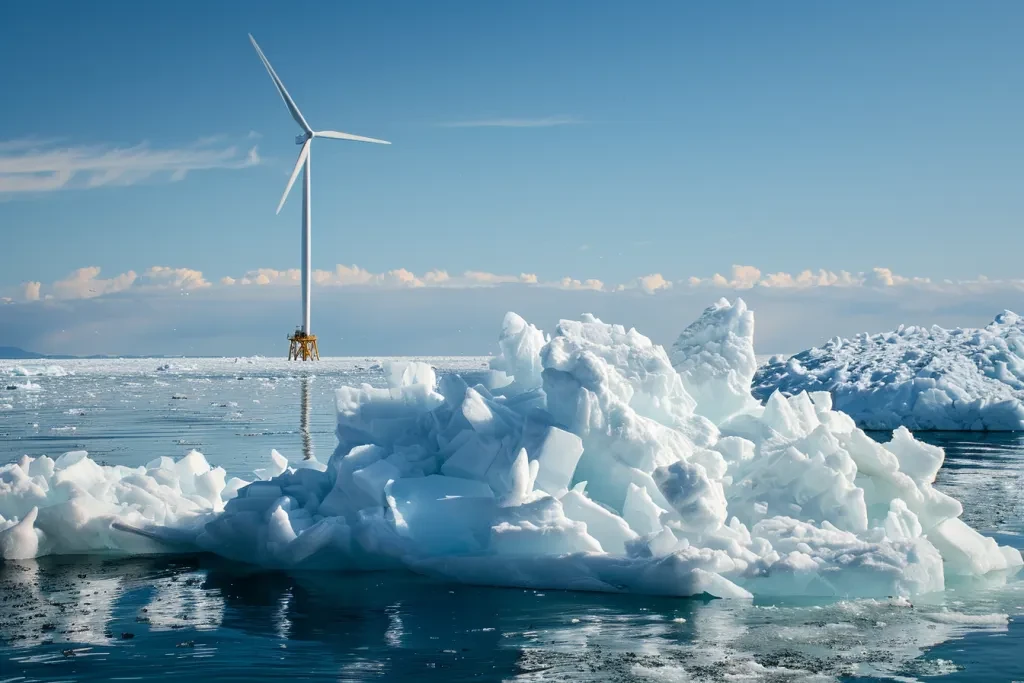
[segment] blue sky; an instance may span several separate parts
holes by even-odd
[[[392,147],[325,141],[314,147],[314,268],[356,264],[373,275],[394,271],[463,273],[530,274],[540,283],[594,279],[607,291],[653,273],[678,285],[744,264],[768,273],[871,273],[878,267],[932,282],[986,278],[1015,283],[1024,241],[1024,4],[1008,1],[865,3],[491,2],[409,1],[354,3],[44,2],[7,5],[0,27],[0,62],[23,67],[0,70],[0,91],[13,95],[0,110],[0,225],[5,245],[0,291],[18,307],[58,300],[136,295],[163,282],[181,295],[193,270],[211,285],[194,295],[226,299],[222,277],[239,281],[254,270],[298,267],[299,197],[273,214],[297,151],[293,124],[245,35],[252,31],[312,125],[389,139]],[[83,340],[29,335],[28,343],[69,351]],[[53,305],[36,316],[59,325],[61,307]],[[75,287],[57,284],[85,266],[102,274],[72,277]],[[88,283],[129,273],[126,286]],[[176,278],[145,273],[155,266],[179,269]],[[1020,287],[1005,284],[1007,306],[1019,301]],[[25,296],[25,282],[39,282],[38,297]],[[987,319],[997,311],[981,308],[974,316]]]

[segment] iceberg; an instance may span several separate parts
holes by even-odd
[[[932,486],[945,454],[899,426],[885,445],[868,437],[848,414],[836,410],[827,391],[772,392],[764,404],[752,396],[754,318],[742,300],[721,299],[685,330],[669,351],[636,331],[589,316],[561,321],[547,336],[514,314],[506,315],[487,384],[471,384],[457,374],[440,376],[426,363],[394,362],[385,367],[386,388],[364,385],[337,389],[337,448],[328,462],[306,461],[294,465],[278,452],[252,483],[230,479],[195,451],[176,463],[164,457],[143,468],[101,467],[79,451],[54,460],[26,458],[0,468],[0,550],[6,560],[70,552],[148,553],[202,550],[270,568],[351,571],[400,568],[453,581],[517,587],[733,598],[801,595],[835,599],[919,595],[982,576],[998,581],[1024,566],[1020,551],[996,543],[961,521],[962,504]]]
[[[982,329],[901,326],[890,332],[872,335],[861,334],[851,339],[834,338],[821,347],[811,348],[787,359],[776,357],[758,370],[753,382],[753,396],[764,401],[776,390],[790,396],[803,392],[829,392],[837,409],[849,415],[862,429],[887,431],[903,426],[913,430],[997,431],[1024,431],[1024,318],[1006,310]]]
[[[28,377],[63,377],[72,374],[65,370],[62,366],[58,365],[28,366],[16,365],[4,370],[5,374],[13,376]]]

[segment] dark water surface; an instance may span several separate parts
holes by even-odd
[[[1024,671],[1019,655],[1023,632],[1017,624],[960,626],[927,617],[947,615],[953,603],[898,606],[883,602],[763,604],[720,600],[687,600],[447,585],[404,574],[284,574],[251,570],[208,557],[153,558],[121,560],[64,557],[0,566],[1,680],[277,680],[281,679],[358,681],[631,680],[824,680],[871,670],[909,677],[943,674],[944,681],[1010,680]],[[974,607],[993,608],[998,598],[989,592]]]

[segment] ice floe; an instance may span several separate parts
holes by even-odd
[[[787,359],[776,357],[759,370],[754,380],[753,395],[764,400],[778,389],[787,395],[819,391],[831,392],[836,408],[848,414],[864,429],[890,430],[903,425],[913,430],[1024,431],[1024,318],[1006,310],[982,329],[902,326],[891,332],[873,335],[861,334],[851,339],[834,338],[821,347],[811,348]]]
[[[772,393],[763,406],[749,391],[754,372],[753,315],[743,303],[722,299],[682,333],[670,353],[638,332],[588,316],[559,322],[549,337],[513,314],[506,316],[487,380],[471,385],[456,373],[440,377],[425,363],[385,363],[386,387],[344,387],[337,391],[337,450],[326,464],[310,459],[291,464],[278,452],[251,484],[227,477],[195,451],[177,463],[163,457],[143,468],[101,467],[79,451],[54,460],[26,458],[0,469],[0,545],[5,558],[88,551],[133,553],[201,549],[268,567],[343,570],[403,568],[456,581],[493,585],[672,595],[877,597],[925,594],[972,577],[1006,575],[1023,565],[1020,553],[978,533],[960,520],[962,504],[932,486],[945,454],[899,428],[885,445],[874,441],[833,405],[829,392]]]

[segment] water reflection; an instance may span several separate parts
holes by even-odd
[[[104,680],[126,674],[168,680],[198,675],[210,679],[224,675],[246,680],[279,678],[300,671],[311,678],[443,681],[476,680],[570,681],[631,680],[830,679],[856,673],[921,675],[924,650],[976,630],[1007,633],[1006,619],[992,614],[1006,609],[993,597],[971,598],[973,609],[990,615],[965,619],[956,603],[924,602],[911,606],[888,601],[764,605],[742,601],[703,601],[447,585],[407,574],[274,573],[248,568],[207,557],[113,561],[67,558],[0,566],[0,660],[5,673],[30,677]],[[89,666],[73,668],[89,652]]]

